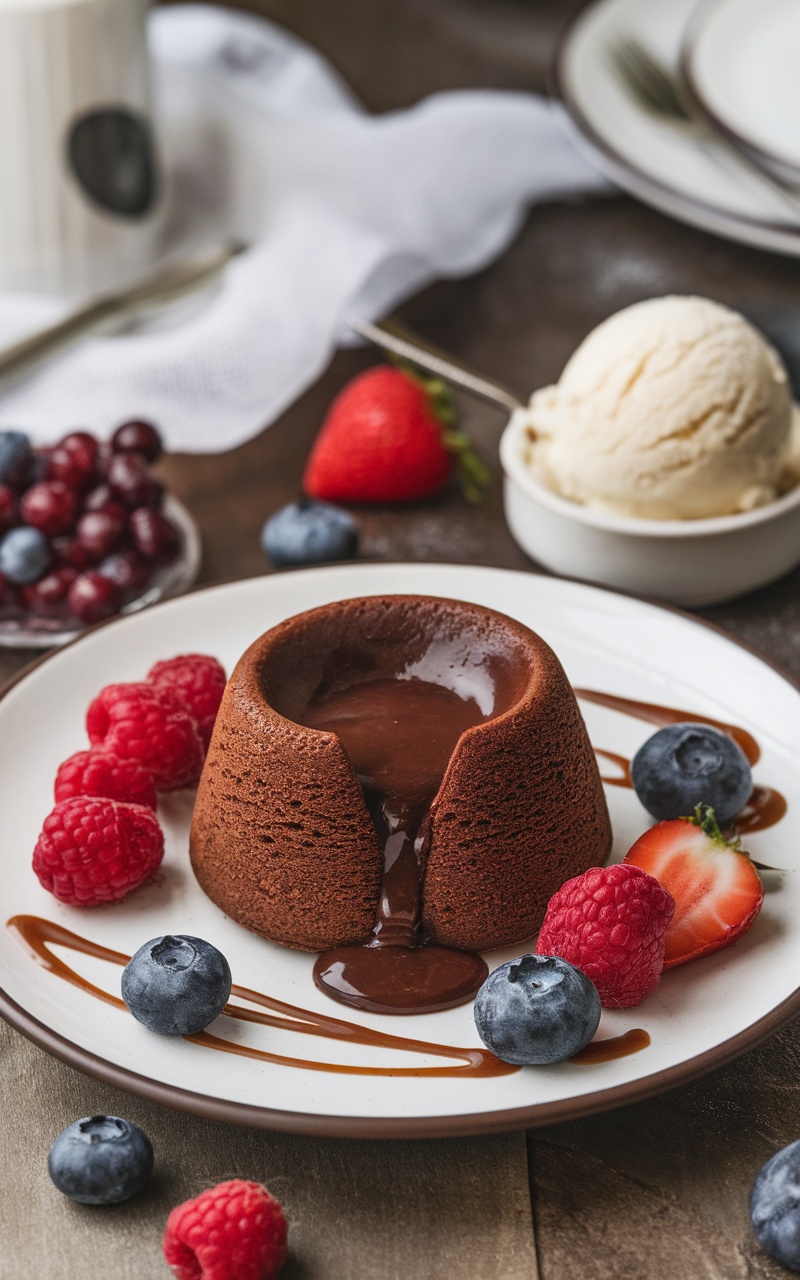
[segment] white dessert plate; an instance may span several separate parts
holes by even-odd
[[[554,89],[566,107],[576,141],[585,148],[598,167],[624,189],[667,214],[733,240],[792,255],[800,254],[800,225],[790,217],[781,196],[773,193],[757,175],[749,175],[723,148],[703,140],[696,130],[668,122],[642,108],[618,79],[609,52],[624,39],[634,38],[669,67],[678,67],[689,21],[697,0],[599,0],[578,16],[561,44],[554,69]],[[762,31],[761,14],[778,10],[780,0],[766,0],[766,4],[740,3],[739,8],[758,9],[758,23],[752,22],[753,30]],[[736,91],[749,103],[758,89],[736,82]],[[797,47],[796,42],[783,51],[786,60]],[[796,78],[792,86],[796,100],[798,92]],[[790,9],[794,0],[785,0],[785,8]]]
[[[800,692],[783,674],[721,633],[676,612],[589,586],[523,573],[467,566],[382,564],[323,568],[260,578],[195,593],[96,629],[30,670],[0,699],[0,737],[4,754],[0,783],[4,857],[0,863],[0,1010],[9,1022],[56,1056],[104,1080],[167,1104],[203,1115],[273,1129],[344,1136],[433,1136],[527,1127],[586,1114],[636,1100],[698,1076],[760,1042],[800,1011],[800,855],[793,818],[800,809]],[[743,727],[755,736],[763,753],[754,770],[756,783],[780,790],[789,802],[788,817],[748,839],[757,861],[785,869],[782,886],[768,894],[755,926],[737,945],[666,974],[658,990],[638,1009],[604,1012],[598,1036],[614,1037],[643,1028],[651,1042],[637,1053],[591,1064],[568,1063],[496,1076],[413,1074],[423,1068],[459,1067],[458,1060],[310,1035],[279,1016],[273,1027],[221,1016],[209,1030],[231,1048],[156,1037],[126,1013],[40,965],[5,921],[21,915],[41,918],[101,947],[128,956],[147,940],[169,932],[205,936],[228,956],[235,982],[297,1007],[376,1031],[444,1046],[480,1047],[469,1006],[421,1016],[376,1016],[339,1006],[317,991],[312,982],[312,956],[271,944],[231,923],[200,891],[191,872],[187,848],[192,795],[168,796],[159,809],[168,848],[159,877],[113,908],[77,909],[60,904],[40,886],[30,867],[31,852],[52,801],[52,783],[59,762],[86,744],[82,723],[88,703],[104,682],[141,679],[154,661],[187,651],[207,650],[230,668],[260,632],[298,611],[346,597],[387,593],[418,593],[462,598],[506,612],[539,631],[557,651],[574,685],[692,712]],[[617,710],[586,701],[582,705],[594,746],[629,758],[654,727]],[[606,787],[615,834],[614,857],[620,858],[650,821],[631,790],[613,784]],[[120,965],[55,945],[55,957],[112,997],[119,994]],[[523,946],[487,957],[492,965],[532,948]]]
[[[705,0],[690,22],[683,50],[683,64],[691,89],[707,114],[732,140],[756,153],[768,166],[800,182],[800,78],[797,65],[800,46],[800,8],[795,0]]]

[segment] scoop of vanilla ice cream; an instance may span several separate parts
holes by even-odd
[[[656,519],[690,519],[742,511],[772,500],[788,482],[793,412],[788,376],[778,354],[741,315],[708,299],[671,295],[638,303],[610,317],[589,334],[569,360],[557,385],[536,392],[530,400],[528,465],[543,483],[573,501],[616,513]]]

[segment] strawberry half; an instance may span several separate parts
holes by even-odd
[[[439,492],[448,482],[455,468],[466,496],[477,501],[488,478],[488,471],[473,452],[466,436],[454,428],[455,412],[445,383],[397,367],[377,366],[362,373],[345,386],[331,405],[308,459],[303,478],[303,488],[310,497],[334,502],[385,503],[419,500]]]
[[[666,933],[664,969],[670,968],[726,946],[741,937],[753,923],[763,902],[764,888],[748,853],[739,848],[739,841],[728,842],[720,832],[712,807],[698,804],[693,816],[658,823],[637,840],[624,859],[655,877],[675,900],[675,911]]]

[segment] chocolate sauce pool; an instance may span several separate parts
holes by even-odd
[[[380,678],[312,700],[300,719],[307,728],[336,732],[358,777],[383,847],[384,866],[378,910],[371,936],[359,944],[333,948],[319,955],[313,970],[315,984],[328,995],[345,1004],[379,1013],[422,1013],[452,1007],[472,998],[489,973],[485,961],[474,953],[438,946],[425,937],[420,926],[426,819],[459,738],[465,730],[488,719],[473,698],[465,699],[446,687],[417,678]]]

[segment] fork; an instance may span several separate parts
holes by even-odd
[[[635,38],[626,37],[608,49],[608,57],[612,68],[638,104],[651,113],[680,126],[686,126],[698,134],[701,140],[720,147],[751,175],[755,174],[779,197],[797,220],[800,216],[800,189],[775,173],[714,129],[693,102],[679,73],[673,73]]]

